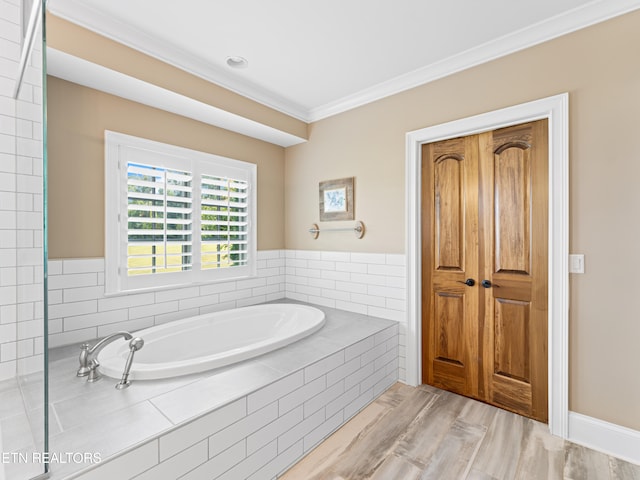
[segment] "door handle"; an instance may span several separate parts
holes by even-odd
[[[462,283],[470,287],[473,287],[475,284],[475,280],[471,278],[469,278],[464,281],[457,281],[458,283]]]
[[[493,287],[495,288],[499,288],[500,286],[496,284],[492,284],[492,282],[486,279],[484,280],[482,280],[481,285],[485,288],[489,288]]]

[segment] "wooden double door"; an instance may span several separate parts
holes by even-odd
[[[422,310],[423,382],[489,403],[544,422],[548,421],[547,283],[548,279],[548,138],[547,119],[478,134],[424,145],[422,155]]]

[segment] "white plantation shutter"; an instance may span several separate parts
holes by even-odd
[[[248,183],[245,181],[203,174],[201,180],[201,265],[204,269],[246,265],[248,257],[248,212],[249,206]]]
[[[190,270],[192,266],[192,173],[185,171],[178,171],[156,166],[127,162],[127,208],[127,275],[139,275],[186,270]]]
[[[107,293],[207,282],[256,275],[255,197],[256,165],[112,132],[106,132],[106,228],[105,285]]]

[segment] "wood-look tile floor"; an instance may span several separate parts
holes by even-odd
[[[640,480],[640,466],[635,465],[563,440],[550,434],[546,425],[479,402],[425,385],[416,388],[397,383],[285,473],[281,478],[285,480],[412,480],[416,479],[457,480],[567,479],[574,480]]]

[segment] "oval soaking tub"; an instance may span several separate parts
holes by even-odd
[[[132,380],[158,379],[201,372],[238,362],[272,351],[301,339],[317,331],[324,325],[326,315],[320,310],[310,306],[294,304],[263,304],[191,317],[144,329],[133,334],[144,339],[144,347],[135,353],[131,373]],[[129,352],[129,341],[109,343],[98,355],[100,372],[114,378],[120,378]]]

